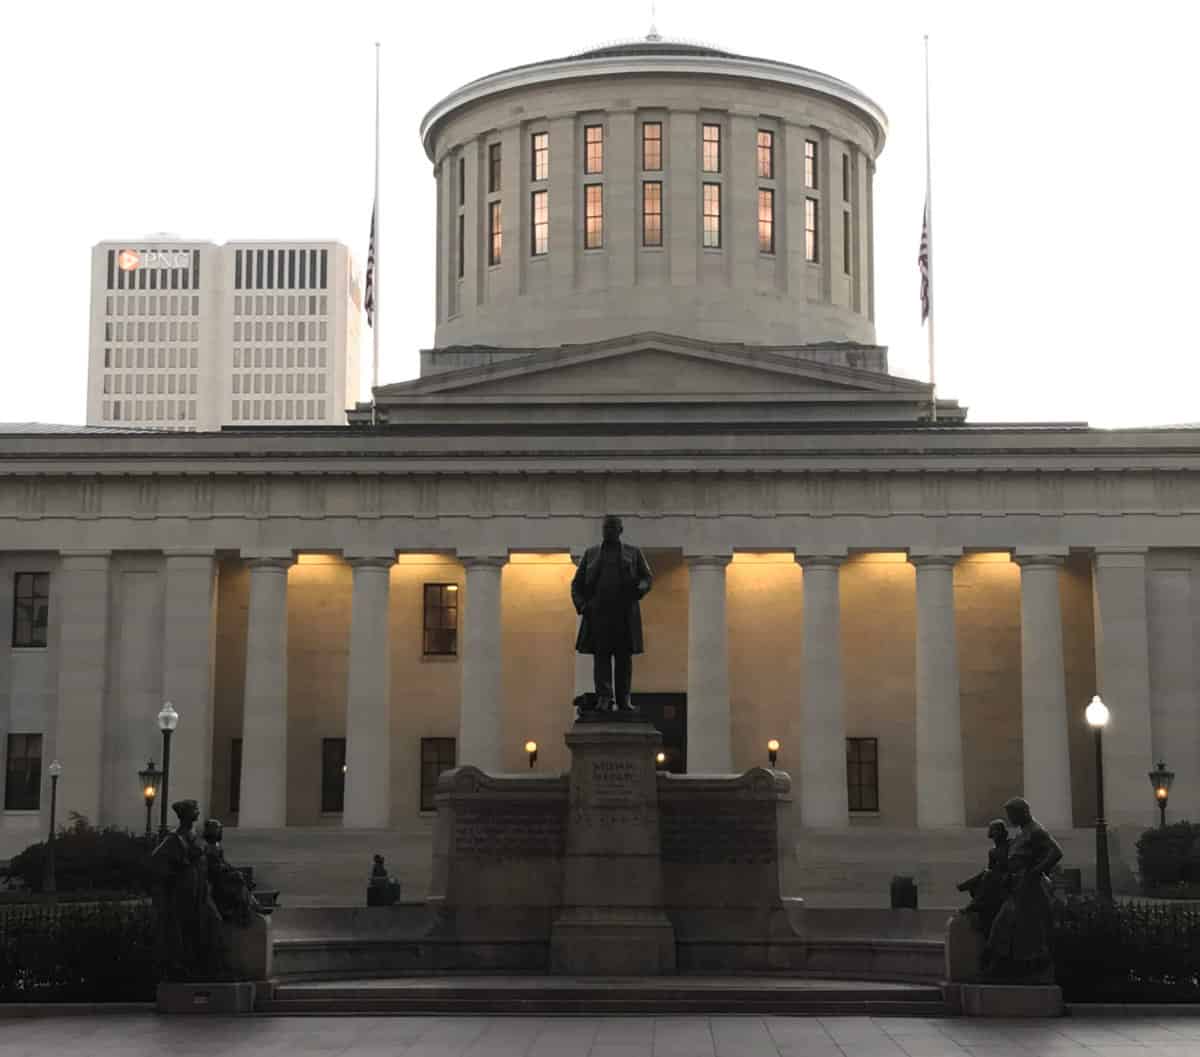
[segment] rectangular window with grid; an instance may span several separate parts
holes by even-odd
[[[229,811],[236,814],[240,809],[240,799],[242,760],[243,738],[231,738],[229,784]]]
[[[10,733],[7,739],[7,749],[5,795],[5,811],[34,811],[40,808],[41,771],[42,767],[42,735],[38,733]]]
[[[644,122],[642,128],[642,169],[648,171],[658,171],[662,169],[662,122]]]
[[[424,585],[423,636],[423,652],[425,656],[457,655],[459,600],[458,585],[451,583],[428,583]]]
[[[851,213],[847,210],[843,212],[843,225],[842,229],[843,239],[843,270],[846,275],[852,274],[852,236]]]
[[[597,174],[603,172],[603,127],[598,125],[585,126],[585,147],[584,170],[585,174]]]
[[[549,159],[548,132],[540,132],[532,134],[531,141],[531,179],[537,181],[549,179]]]
[[[12,642],[12,647],[45,647],[47,643],[49,593],[50,575],[45,572],[19,572],[15,574]]]
[[[818,200],[810,197],[805,199],[805,253],[806,261],[814,263],[819,261],[819,234],[818,227],[819,221]]]
[[[760,179],[774,179],[774,133],[768,130],[758,130],[757,137],[757,174]]]
[[[703,248],[721,248],[721,185],[716,183],[704,183],[703,188]]]
[[[549,228],[548,205],[548,191],[544,190],[531,192],[531,255],[540,256],[548,253],[548,234]]]
[[[585,185],[585,249],[598,249],[603,247],[603,185],[597,184]]]
[[[721,171],[721,130],[719,125],[713,124],[704,124],[702,128],[702,171],[715,173]]]
[[[657,247],[663,245],[662,210],[662,183],[658,181],[644,181],[643,186],[643,225],[642,242],[643,246]]]
[[[420,794],[420,811],[435,811],[435,795],[438,778],[444,771],[453,769],[457,764],[456,739],[451,737],[429,737],[421,739]]]
[[[489,229],[488,238],[489,242],[488,259],[490,265],[497,265],[501,263],[502,253],[502,229],[501,204],[498,200],[489,204]]]
[[[488,193],[499,193],[501,189],[502,172],[501,165],[501,143],[491,143],[488,148]]]
[[[760,188],[758,192],[758,244],[760,253],[772,254],[775,252],[774,227],[774,192],[770,189]]]
[[[323,738],[322,744],[321,787],[321,813],[341,813],[344,808],[344,793],[346,766],[346,738]]]
[[[804,150],[804,186],[811,189],[818,189],[818,145],[816,141],[806,139]]]
[[[874,812],[879,810],[878,743],[878,738],[846,738],[847,764],[848,806],[850,811]]]

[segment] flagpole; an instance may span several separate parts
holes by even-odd
[[[927,246],[928,326],[927,330],[931,409],[931,421],[937,422],[936,376],[935,369],[935,307],[932,198],[931,177],[930,93],[929,88],[929,39],[927,33],[924,38],[925,108],[926,154],[926,211]]]
[[[379,385],[380,305],[379,290],[380,268],[380,246],[381,238],[379,188],[380,142],[380,43],[375,42],[375,156],[374,185],[374,284],[373,307],[373,354],[372,391]]]

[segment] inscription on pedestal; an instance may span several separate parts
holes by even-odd
[[[607,805],[630,804],[635,798],[635,788],[637,769],[633,760],[625,759],[598,759],[591,762],[592,803],[599,805]]]
[[[663,861],[671,863],[712,864],[769,864],[778,860],[774,813],[752,800],[742,804],[723,804],[708,798],[699,802],[665,801],[660,803],[660,818]]]
[[[525,857],[560,857],[564,854],[565,836],[565,821],[560,805],[492,802],[479,807],[464,803],[459,804],[455,812],[454,833],[455,850],[457,854],[477,858],[502,859]]]

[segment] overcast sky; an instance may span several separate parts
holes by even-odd
[[[952,2],[759,0],[750,6],[703,0],[659,0],[660,33],[819,69],[855,84],[883,106],[891,127],[875,180],[877,331],[895,373],[924,379],[927,371],[916,268],[924,179],[922,33],[931,34],[939,393],[968,405],[972,421],[1084,420],[1111,427],[1200,421],[1200,348],[1193,326],[1200,219],[1196,114],[1200,91],[1195,44],[1200,8],[1192,2]],[[430,4],[391,2],[70,0],[6,5],[0,39],[0,196],[1,420],[84,421],[90,245],[160,231],[213,239],[339,238],[365,259],[373,176],[373,41],[383,43],[383,339],[381,382],[412,378],[433,335],[434,184],[416,132],[424,111],[459,84],[495,70],[647,33],[650,0]],[[369,388],[369,331],[362,390]]]

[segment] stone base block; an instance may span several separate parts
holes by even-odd
[[[254,982],[180,982],[164,981],[158,985],[156,999],[158,1012],[170,1014],[189,1013],[246,1014],[254,1012],[257,986]]]
[[[963,1016],[972,1017],[1020,1018],[1025,1017],[1060,1017],[1064,1010],[1061,988],[1056,985],[1012,985],[962,984],[960,989]]]
[[[954,984],[978,979],[980,972],[984,941],[970,917],[960,913],[950,918],[947,923],[945,947],[945,979]]]
[[[550,969],[551,973],[578,976],[651,976],[676,972],[675,930],[663,912],[613,909],[566,910],[554,925],[550,945]]]
[[[241,980],[265,980],[273,977],[273,934],[271,917],[251,915],[249,926],[244,927],[226,922],[222,924],[222,939],[232,976]]]

